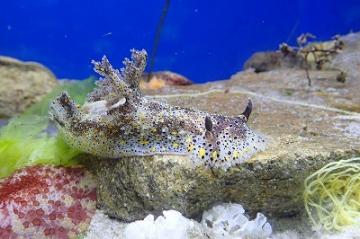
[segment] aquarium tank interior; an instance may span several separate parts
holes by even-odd
[[[168,0],[143,1],[109,0],[100,1],[36,0],[0,1],[0,239],[30,238],[91,239],[103,238],[148,239],[241,239],[360,238],[360,52],[360,2],[355,0],[237,1],[202,1]]]

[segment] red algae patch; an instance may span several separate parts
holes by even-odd
[[[11,176],[6,179],[0,181],[0,239],[31,238],[58,238],[62,239],[73,238],[79,234],[85,232],[95,211],[96,198],[95,183],[91,175],[84,168],[78,167],[62,167],[40,166],[35,166],[22,169],[16,172]]]

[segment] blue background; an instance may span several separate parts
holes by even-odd
[[[318,40],[327,39],[336,34],[342,34],[360,30],[360,0],[336,0],[283,0],[275,1],[263,0],[251,1],[229,0],[216,1],[208,0],[172,0],[168,15],[162,34],[154,70],[170,70],[180,73],[197,82],[225,79],[241,69],[244,62],[253,52],[258,51],[276,49],[281,42],[295,43],[296,36],[304,32],[310,32],[318,36]],[[77,0],[0,0],[0,54],[27,60],[39,61],[47,66],[60,78],[84,78],[93,74],[90,59],[98,59],[105,53],[114,64],[120,68],[122,58],[129,55],[129,48],[144,48],[150,51],[156,27],[164,1],[160,0],[107,0],[99,1],[91,0],[85,1]]]

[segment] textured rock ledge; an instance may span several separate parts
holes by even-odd
[[[349,76],[345,84],[336,81],[334,71],[310,71],[314,86],[308,87],[305,71],[299,69],[280,69],[258,74],[247,71],[236,74],[230,80],[190,86],[165,88],[159,91],[148,91],[147,94],[155,94],[154,98],[171,104],[229,115],[239,115],[250,97],[253,101],[254,110],[249,123],[251,127],[267,136],[269,142],[267,150],[256,155],[249,161],[237,167],[230,168],[227,172],[217,169],[210,170],[202,167],[194,168],[186,157],[164,156],[116,159],[98,159],[87,156],[84,161],[96,175],[99,183],[98,190],[98,205],[108,214],[126,221],[142,219],[148,214],[159,215],[163,210],[174,209],[191,218],[198,218],[203,211],[220,202],[241,203],[251,214],[260,211],[269,216],[291,216],[303,212],[303,181],[307,176],[327,163],[360,155],[360,117],[359,110],[360,100],[358,92],[360,85],[359,77],[360,49],[355,42],[360,38],[358,34],[352,34],[344,38],[346,46],[343,52],[336,57],[334,63],[343,68]],[[347,62],[351,62],[353,67],[349,68]]]
[[[187,158],[181,157],[132,158],[124,160],[113,160],[109,159],[103,160],[92,159],[91,162],[96,172],[98,183],[98,192],[99,207],[105,210],[107,214],[125,221],[130,221],[142,219],[149,214],[160,215],[163,210],[175,209],[183,213],[186,217],[198,219],[202,212],[215,204],[222,202],[242,202],[251,213],[262,211],[268,215],[285,216],[291,216],[297,214],[303,210],[302,191],[305,177],[328,162],[350,157],[354,152],[342,152],[331,155],[302,156],[293,155],[293,157],[271,159],[265,163],[260,160],[253,160],[238,167],[232,168],[227,172],[220,170],[210,170],[200,167],[194,169],[190,166]]]

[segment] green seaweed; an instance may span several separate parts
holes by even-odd
[[[78,102],[84,102],[87,94],[94,88],[94,80],[90,78],[86,80],[80,81],[73,83],[65,83],[61,84],[39,102],[31,107],[21,115],[10,120],[7,126],[0,129],[0,178],[8,176],[17,169],[27,166],[39,164],[64,165],[73,165],[77,163],[74,157],[81,152],[72,148],[65,144],[63,137],[59,134],[51,135],[45,130],[49,128],[48,109],[49,104],[60,92],[65,90],[74,95]]]
[[[55,98],[63,91],[67,91],[71,95],[72,95],[74,100],[80,104],[84,103],[87,97],[87,94],[91,92],[95,86],[95,78],[91,77],[89,79],[73,82],[74,83],[67,82],[61,84],[52,91],[39,102],[40,103],[35,104],[25,111],[23,115],[38,115],[43,116],[47,118],[48,114],[49,103]]]
[[[308,177],[305,181],[304,200],[305,204],[305,208],[311,221],[315,227],[324,229],[328,231],[340,231],[348,228],[352,226],[360,227],[360,158],[349,158],[351,159],[331,162]]]

